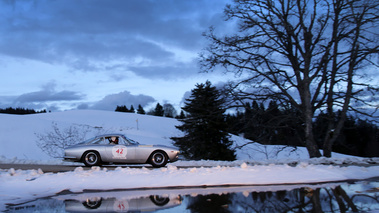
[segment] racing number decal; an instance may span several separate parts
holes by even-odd
[[[128,212],[129,210],[129,204],[127,200],[117,200],[114,202],[113,209],[116,212]]]
[[[123,153],[123,149],[117,149],[116,153],[122,155]]]
[[[117,145],[112,148],[112,157],[116,159],[126,159],[127,152],[127,148],[125,146]]]

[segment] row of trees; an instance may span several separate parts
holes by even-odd
[[[138,107],[136,111],[133,106],[132,104],[129,110],[126,106],[126,105],[117,106],[115,110],[117,112],[135,113],[140,114],[145,114],[157,116],[175,118],[180,118],[184,116],[183,110],[178,116],[176,109],[172,106],[174,105],[167,103],[162,106],[160,103],[157,103],[155,108],[151,109],[150,111],[146,112],[145,111],[141,105],[138,105]]]
[[[138,105],[137,112],[134,108],[132,104],[129,110],[126,106],[127,105],[120,105],[122,106],[117,106],[115,110],[117,112],[135,113],[140,114],[146,114],[146,113],[142,106],[140,105]]]
[[[227,114],[226,119],[229,126],[228,132],[238,135],[242,135],[246,138],[263,144],[272,145],[305,146],[303,142],[305,138],[303,130],[303,122],[297,109],[292,107],[288,108],[280,107],[276,102],[271,101],[266,108],[263,103],[258,103],[254,101],[251,103],[247,102],[242,112],[239,111],[235,114]],[[365,157],[370,157],[379,156],[379,129],[374,123],[351,116],[347,116],[346,120],[340,134],[337,139],[332,148],[333,151],[346,154]],[[325,113],[319,113],[313,122],[313,132],[318,146],[322,146],[323,140],[330,133],[327,131],[328,123],[332,121],[337,122],[340,118],[342,112],[336,111],[331,118]]]
[[[29,114],[42,113],[46,113],[46,110],[36,111],[34,109],[22,108],[18,107],[18,108],[7,107],[9,108],[1,109],[0,108],[0,113],[11,114],[16,114],[20,115]]]

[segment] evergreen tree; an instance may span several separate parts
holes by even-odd
[[[129,112],[134,113],[135,113],[135,110],[132,104],[129,111]]]
[[[142,106],[140,104],[138,105],[137,114],[146,114],[146,113]]]
[[[185,132],[185,136],[172,138],[175,142],[174,144],[180,148],[184,156],[190,159],[229,160],[235,160],[235,156],[234,151],[229,148],[233,143],[229,139],[226,120],[224,115],[225,109],[223,106],[224,100],[221,96],[218,90],[208,81],[204,84],[197,84],[195,89],[191,91],[192,93],[189,99],[186,99],[186,104],[182,109],[187,112],[187,117],[180,119],[184,124],[175,127],[184,132]]]
[[[117,112],[122,112],[131,113],[135,113],[135,109],[134,108],[132,104],[130,109],[129,109],[125,106],[127,105],[124,105],[118,106],[118,104],[115,110]]]
[[[164,115],[164,111],[162,106],[158,103],[157,104],[153,112],[153,115],[156,116],[163,116]]]
[[[177,119],[184,119],[186,117],[184,112],[182,109],[179,116],[176,116]]]
[[[239,128],[244,131],[244,134],[245,138],[251,139],[251,140],[259,142],[260,141],[266,140],[267,132],[266,127],[263,123],[264,116],[265,112],[265,107],[264,109],[263,103],[260,105],[254,100],[251,105],[248,103],[245,104],[245,114],[243,117],[244,122],[243,123],[244,127]]]
[[[119,112],[128,112],[129,111],[127,107],[125,105],[119,106],[117,104],[116,110],[114,111]]]

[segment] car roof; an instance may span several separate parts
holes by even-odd
[[[108,133],[110,134],[105,134],[94,136],[97,138],[104,137],[119,136],[124,136],[125,138],[125,135],[118,133]]]

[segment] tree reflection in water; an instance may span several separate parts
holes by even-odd
[[[344,188],[339,185],[334,187],[316,188],[305,187],[291,190],[292,191],[260,192],[245,192],[229,194],[223,194],[199,195],[195,197],[185,196],[188,202],[187,209],[193,212],[279,212],[362,212],[374,210],[378,210],[379,200],[379,190],[376,186],[367,191],[354,191],[351,195],[351,188],[349,195]]]
[[[184,188],[172,189],[132,190],[123,190],[75,193],[63,193],[56,196],[44,198],[34,199],[28,202],[27,201],[11,203],[7,204],[6,208],[8,212],[128,212],[153,211],[166,212],[210,212],[219,212],[223,213],[232,212],[323,212],[371,212],[379,210],[379,183],[378,179],[367,181],[362,181],[354,183],[326,183],[322,185],[282,185],[260,186],[225,187]]]
[[[230,212],[228,209],[229,205],[231,204],[232,196],[231,194],[224,194],[222,195],[212,194],[210,195],[199,195],[195,197],[189,197],[188,207],[186,208],[191,210],[191,212],[205,213],[214,212],[225,213]]]

